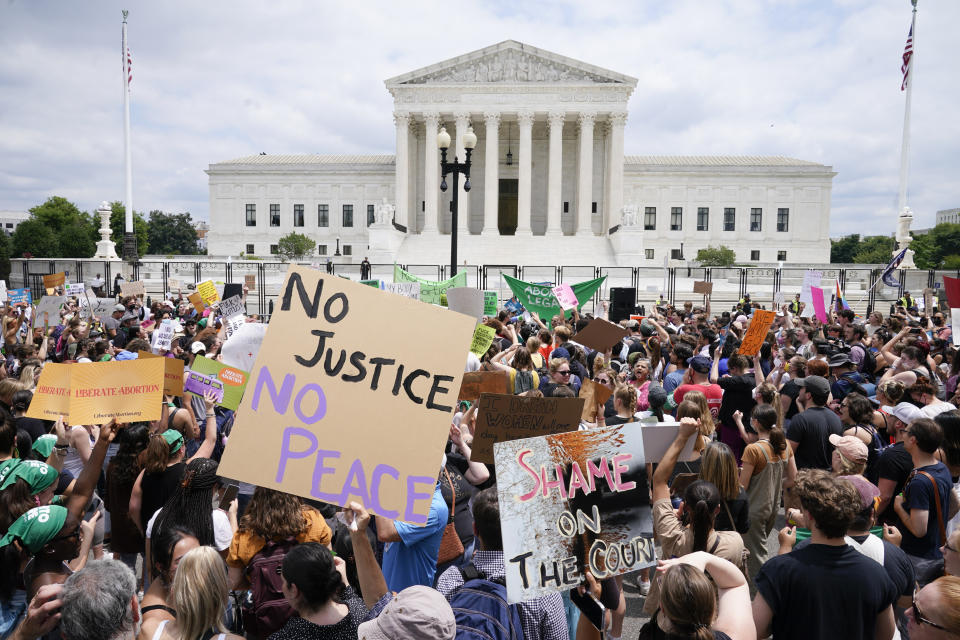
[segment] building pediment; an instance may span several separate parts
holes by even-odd
[[[387,88],[416,85],[510,84],[527,84],[531,83],[550,84],[615,84],[636,87],[637,79],[625,75],[514,41],[510,40],[463,55],[386,80]]]

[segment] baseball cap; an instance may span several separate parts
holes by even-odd
[[[857,490],[861,498],[863,508],[873,505],[875,507],[880,494],[879,489],[865,478],[859,475],[848,475],[844,476],[839,476],[839,479],[845,480],[851,483]]]
[[[827,380],[820,376],[813,375],[802,378],[795,379],[797,385],[806,389],[811,392],[817,392],[824,396],[830,393],[830,386]]]
[[[639,321],[635,319],[631,319],[626,322],[626,327],[634,330],[638,329],[640,325]]]
[[[668,394],[662,386],[651,384],[648,389],[648,402],[651,408],[663,407],[667,401]]]
[[[642,336],[647,337],[653,336],[654,331],[654,327],[645,321],[640,324],[639,330]]]
[[[204,352],[205,354],[206,348],[203,342],[196,341],[192,343],[191,348],[191,353],[196,354]]]
[[[114,306],[113,311],[116,312],[124,312],[126,311],[126,307],[122,304],[118,304]]]
[[[830,434],[828,438],[829,442],[846,458],[854,462],[864,463],[867,461],[869,453],[866,444],[861,440],[854,436],[841,436],[837,434]]]
[[[927,417],[918,407],[908,402],[901,402],[894,406],[886,406],[880,407],[883,411],[893,416],[905,424],[909,425],[916,420]]]
[[[688,365],[695,371],[701,373],[707,373],[711,370],[712,361],[705,356],[699,355],[689,358],[687,361]]]
[[[563,347],[559,347],[551,351],[550,358],[552,360],[558,358],[564,358],[569,359],[570,357],[569,351]]]
[[[409,638],[417,638],[431,640],[454,640],[456,633],[456,621],[452,609],[444,596],[434,589],[421,585],[416,585],[407,588],[395,595],[392,601],[385,607],[377,618],[360,624],[357,629],[357,636],[368,640],[405,640]]]

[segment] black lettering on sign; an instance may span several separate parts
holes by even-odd
[[[324,282],[322,278],[318,280],[315,293],[312,302],[310,299],[301,277],[299,273],[294,273],[289,276],[286,289],[282,298],[281,311],[289,311],[294,287],[296,287],[302,308],[306,313],[308,317],[312,319],[316,318],[319,310],[320,303]]]
[[[518,555],[510,559],[509,562],[514,563],[519,563],[519,570],[524,590],[529,587],[529,582],[526,569],[526,560],[533,555],[532,550]]]
[[[343,319],[349,311],[349,303],[345,294],[340,291],[329,298],[325,304],[324,309],[324,316],[327,321],[331,323],[336,323]],[[341,310],[335,317],[331,312],[331,308],[333,303],[338,300],[341,302]]]
[[[444,382],[451,382],[455,379],[451,376],[441,375],[437,374],[434,378],[428,397],[427,404],[427,409],[436,409],[445,412],[451,412],[454,407],[435,403],[435,398],[438,393],[443,394],[447,394],[451,391],[447,388],[439,385]]]
[[[417,404],[423,404],[423,398],[415,395],[412,386],[416,378],[421,377],[431,377],[428,371],[421,369],[416,369],[405,378],[403,386],[406,393],[413,402]]]
[[[313,367],[320,361],[325,347],[325,339],[335,336],[333,332],[321,330],[311,330],[312,335],[319,337],[317,348],[314,355],[309,360],[298,355],[294,356],[295,360],[300,364],[307,367]]]
[[[370,358],[370,364],[375,366],[374,372],[371,379],[371,390],[377,390],[382,365],[391,365],[395,364],[395,359],[378,357]],[[395,391],[394,395],[396,395]]]
[[[341,379],[348,382],[358,382],[363,380],[366,375],[367,370],[362,361],[367,357],[363,352],[355,351],[350,356],[350,364],[357,369],[357,374],[344,374]]]

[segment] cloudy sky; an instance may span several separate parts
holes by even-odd
[[[207,165],[234,157],[258,153],[392,153],[395,133],[384,79],[510,38],[639,78],[631,103],[625,143],[627,154],[781,154],[831,165],[835,171],[830,235],[894,232],[904,100],[899,67],[910,18],[909,0],[632,0],[621,2],[571,0],[473,3],[405,2],[181,1],[151,2],[0,0],[0,210],[25,210],[53,195],[63,195],[90,211],[102,200],[122,200],[124,192],[120,47],[121,7],[130,9],[129,34],[133,61],[132,110],[135,209],[185,211],[206,220],[208,213]],[[913,228],[931,226],[937,209],[960,207],[960,76],[955,45],[960,6],[958,0],[920,0],[914,94],[909,203],[917,215]]]

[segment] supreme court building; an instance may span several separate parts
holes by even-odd
[[[629,100],[637,79],[517,42],[507,41],[392,78],[384,83],[394,99],[395,155],[251,155],[209,165],[210,209],[209,254],[270,256],[280,238],[294,230],[315,239],[320,259],[342,253],[335,260],[442,264],[449,261],[452,186],[442,193],[437,133],[444,126],[453,140],[448,155],[464,160],[463,135],[470,126],[479,138],[473,153],[470,194],[460,185],[458,217],[459,259],[470,264],[554,264],[660,266],[666,260],[693,260],[701,247],[724,245],[735,250],[738,262],[828,262],[832,167],[780,156],[675,156],[625,155],[624,142]],[[643,129],[647,123],[633,121],[629,125]]]

